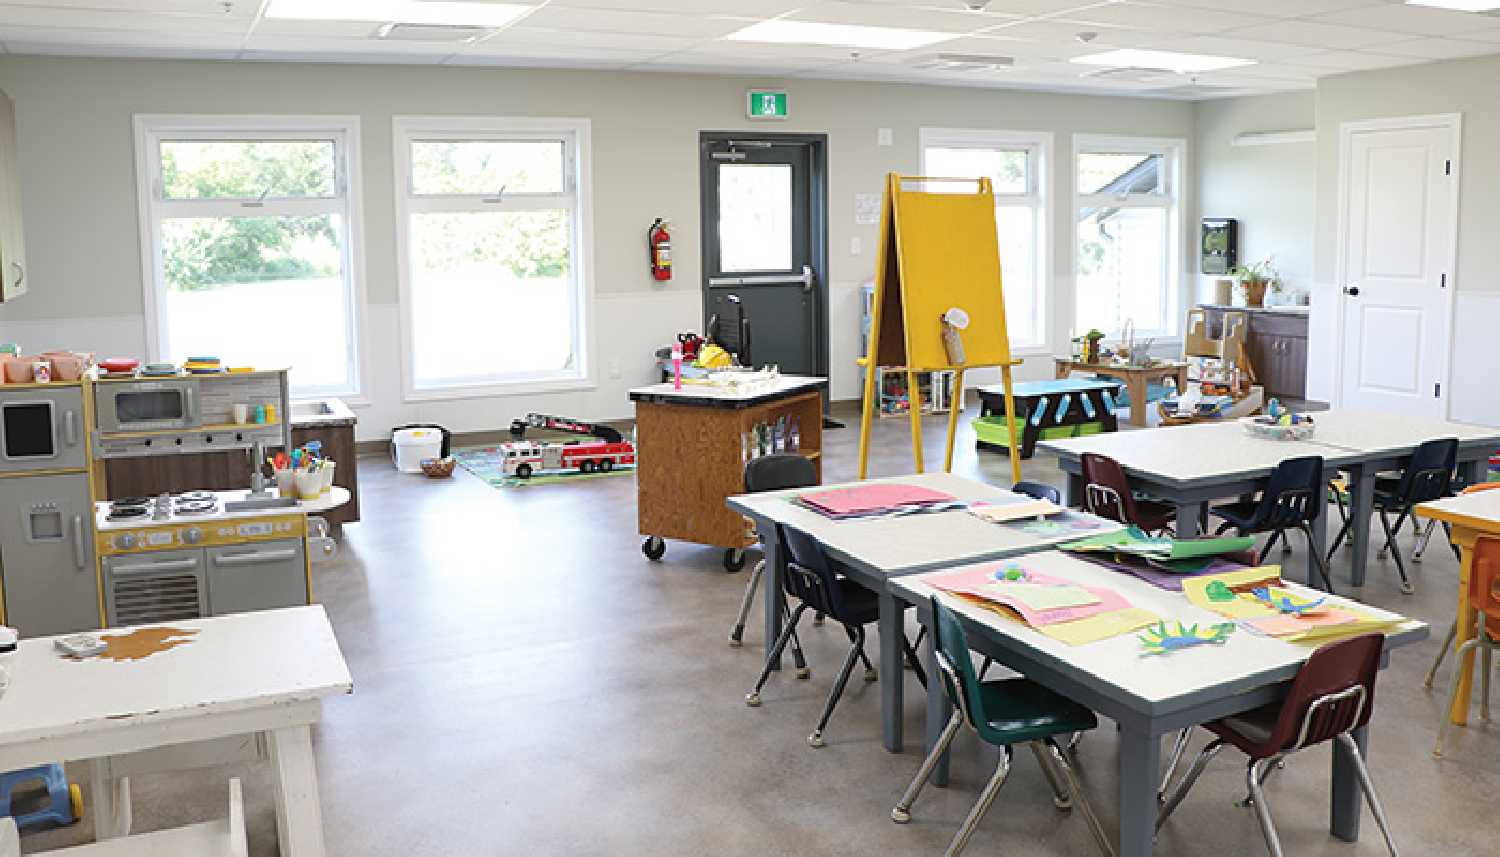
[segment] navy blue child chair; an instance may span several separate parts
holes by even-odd
[[[865,626],[878,620],[878,600],[875,593],[838,574],[820,543],[802,531],[778,524],[783,585],[787,595],[796,605],[777,640],[769,652],[766,663],[752,691],[746,695],[746,704],[754,708],[761,704],[760,692],[805,611],[815,610],[843,626],[851,644],[817,725],[806,740],[814,748],[824,746],[823,732],[843,693],[856,659],[865,663],[865,681],[876,681],[878,674],[864,652]],[[908,661],[925,687],[926,679],[912,646],[903,633],[902,642]],[[901,675],[886,680],[902,681]]]
[[[1407,519],[1412,516],[1416,505],[1449,496],[1453,493],[1454,473],[1457,464],[1458,440],[1454,438],[1428,440],[1420,445],[1399,477],[1377,478],[1374,487],[1374,501],[1386,538],[1382,553],[1388,551],[1396,562],[1402,593],[1411,594],[1415,589],[1409,580],[1396,538]],[[1329,551],[1330,558],[1347,536],[1353,521],[1352,516],[1346,518]],[[1399,514],[1393,526],[1389,517],[1392,512]],[[1451,531],[1448,524],[1444,523],[1445,530]]]
[[[1259,499],[1241,501],[1212,508],[1210,513],[1225,520],[1218,530],[1219,535],[1233,527],[1241,536],[1267,533],[1276,534],[1282,531],[1296,529],[1305,535],[1327,592],[1334,589],[1324,556],[1316,549],[1312,529],[1325,504],[1324,489],[1324,461],[1319,455],[1282,460],[1273,470]]]
[[[746,464],[744,472],[744,488],[747,494],[817,486],[820,482],[816,465],[809,459],[799,454],[778,453],[752,459]],[[754,567],[747,584],[736,622],[729,635],[729,644],[732,648],[741,646],[746,621],[765,570],[765,560],[761,559]],[[794,656],[797,661],[799,678],[807,677],[799,642],[794,636],[792,643]]]

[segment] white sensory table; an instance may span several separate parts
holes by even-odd
[[[1082,502],[1081,456],[1091,451],[1114,458],[1143,490],[1177,506],[1177,537],[1189,538],[1198,534],[1200,513],[1207,502],[1255,494],[1277,464],[1287,458],[1315,455],[1323,457],[1328,478],[1346,470],[1350,477],[1353,559],[1352,584],[1363,585],[1368,548],[1374,477],[1379,471],[1402,468],[1420,443],[1434,438],[1457,437],[1460,443],[1459,466],[1461,476],[1475,482],[1489,455],[1500,445],[1500,429],[1366,411],[1336,410],[1311,413],[1316,425],[1314,437],[1305,441],[1274,441],[1251,436],[1236,422],[1209,423],[1095,435],[1079,438],[1039,442],[1039,447],[1058,456],[1059,466],[1069,474],[1069,502]],[[1314,550],[1324,551],[1327,515],[1320,515],[1312,528],[1317,543]],[[1317,581],[1314,555],[1309,552],[1307,581]]]
[[[1226,643],[1144,657],[1135,632],[1077,647],[1054,640],[1019,622],[937,590],[927,582],[931,577],[963,569],[953,568],[892,580],[895,597],[915,607],[923,625],[932,626],[930,599],[935,594],[960,616],[970,648],[1117,722],[1120,730],[1119,777],[1120,857],[1141,857],[1152,853],[1160,771],[1160,738],[1165,734],[1277,701],[1315,646],[1290,643],[1236,629]],[[1203,625],[1229,621],[1190,603],[1181,593],[1164,590],[1136,578],[1056,551],[1029,554],[1019,561],[1026,568],[1079,583],[1113,588],[1136,606],[1153,611],[1166,620]],[[1354,765],[1334,746],[1331,832],[1350,842],[1358,837],[1360,791]],[[930,753],[952,711],[941,682],[931,681],[928,688],[926,747]],[[1386,651],[1427,638],[1428,625],[1408,618],[1387,634]],[[933,774],[935,784],[946,781],[946,759]],[[1361,611],[1397,618],[1403,618],[1359,603]],[[1355,736],[1362,749],[1368,738],[1364,729]],[[931,672],[931,647],[923,649]],[[1356,603],[1328,595],[1332,603]]]
[[[879,596],[879,655],[884,743],[889,752],[902,751],[902,605],[895,600],[888,585],[893,578],[962,563],[1001,558],[1045,549],[1061,542],[1122,529],[1118,523],[1095,518],[1098,528],[1087,532],[1045,536],[1024,533],[983,520],[962,509],[888,517],[835,520],[793,502],[799,495],[872,483],[912,484],[939,491],[964,501],[984,500],[999,504],[1032,499],[1005,489],[940,472],[798,489],[742,495],[729,498],[728,506],[755,521],[765,553],[765,639],[768,650],[780,633],[784,596],[778,558],[780,547],[776,525],[792,526],[818,541],[848,577]]]
[[[198,630],[188,643],[134,661],[66,660],[55,651],[51,637],[22,640],[11,666],[11,683],[0,699],[0,770],[12,770],[61,761],[93,760],[92,804],[97,836],[102,840],[129,835],[131,821],[129,775],[182,769],[233,760],[219,739],[235,739],[265,753],[273,767],[278,838],[283,857],[320,857],[326,852],[310,728],[320,720],[323,698],[352,692],[352,679],[323,608],[316,605],[169,623],[169,627]],[[127,628],[101,632],[110,636],[131,631]]]

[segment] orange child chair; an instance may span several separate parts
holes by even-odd
[[[1424,684],[1428,688],[1433,687],[1437,673],[1456,639],[1459,617],[1456,616],[1454,622],[1450,627],[1426,676]],[[1487,490],[1500,489],[1500,482],[1487,482],[1468,486],[1459,493],[1465,495]]]
[[[1437,757],[1442,755],[1444,742],[1451,720],[1450,713],[1457,702],[1463,674],[1463,659],[1469,652],[1477,647],[1482,655],[1479,659],[1481,698],[1481,718],[1487,722],[1490,718],[1489,705],[1492,656],[1496,638],[1500,636],[1500,538],[1479,538],[1474,545],[1469,584],[1469,606],[1474,610],[1477,623],[1477,630],[1474,638],[1464,643],[1458,650],[1458,665],[1453,676],[1448,706],[1442,710],[1442,721],[1434,752]]]

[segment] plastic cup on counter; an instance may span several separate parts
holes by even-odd
[[[240,425],[248,424],[249,420],[250,411],[248,404],[232,404],[233,422]]]
[[[295,478],[296,494],[299,500],[312,501],[319,499],[322,491],[322,474],[317,471],[296,471]]]
[[[324,459],[320,465],[318,472],[322,477],[320,493],[325,495],[330,492],[334,482],[334,471],[336,463],[330,459]]]
[[[296,496],[296,471],[290,468],[274,469],[274,475],[279,495],[285,497],[292,497]]]
[[[32,363],[32,375],[35,383],[50,383],[52,379],[52,364],[46,360],[37,360]]]

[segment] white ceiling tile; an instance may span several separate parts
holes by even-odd
[[[1328,51],[1308,55],[1291,60],[1286,64],[1336,72],[1366,70],[1416,64],[1425,61],[1419,58],[1404,57],[1375,53],[1348,51]]]
[[[125,48],[178,48],[200,50],[237,50],[242,40],[240,34],[179,31],[123,30],[36,27],[3,25],[0,29],[0,42],[6,42],[15,53],[14,45],[50,45],[56,47],[73,46],[92,49],[113,46]]]
[[[385,56],[422,55],[440,59],[458,51],[463,45],[457,42],[386,40],[363,38],[293,37],[278,37],[270,38],[254,35],[244,41],[244,50],[258,54],[280,53],[322,55],[356,55],[365,57],[365,62],[376,61]]]
[[[1149,41],[1165,38],[1181,38],[1187,34],[1176,32],[1163,32],[1096,24],[1084,25],[1047,19],[1025,21],[1012,25],[1002,25],[984,31],[978,35],[1011,38],[1017,38],[1062,44],[1073,44],[1073,54],[1080,54],[1120,47],[1138,47]],[[1089,42],[1079,42],[1076,37],[1083,32],[1095,33],[1095,37]]]
[[[270,37],[305,38],[368,38],[380,29],[381,23],[362,21],[311,21],[276,19],[262,19],[257,23],[253,32],[262,42],[267,42]]]
[[[580,8],[617,11],[642,11],[681,15],[685,8],[698,15],[720,15],[753,18],[776,16],[808,5],[817,0],[690,0],[686,2],[682,0],[551,0],[550,6],[562,8]]]
[[[1357,49],[1400,41],[1407,37],[1387,31],[1318,22],[1295,20],[1282,20],[1228,31],[1225,35],[1232,38],[1243,38],[1307,46],[1329,50]]]
[[[527,26],[515,26],[507,29],[493,37],[476,42],[476,46],[504,45],[514,47],[534,45],[560,49],[569,49],[574,53],[581,53],[591,49],[637,50],[658,53],[686,50],[703,43],[703,40],[691,37],[612,33],[575,30],[558,30]]]
[[[1239,3],[1222,0],[1151,0],[1163,5],[1205,9],[1220,9],[1231,8],[1269,17],[1303,17],[1371,5],[1371,0],[1253,0],[1249,2]]]
[[[137,13],[165,13],[195,15],[207,17],[234,17],[250,19],[257,15],[261,0],[231,0],[231,7],[226,11],[222,0],[8,0],[0,6],[43,6],[56,9],[74,9],[108,11],[123,11]]]
[[[1422,38],[1413,40],[1381,45],[1379,49],[1382,53],[1400,56],[1439,60],[1495,54],[1500,54],[1500,44],[1454,39],[1432,38]]]
[[[1149,41],[1142,46],[1155,49],[1250,59],[1259,62],[1272,62],[1316,52],[1317,48],[1211,35],[1198,35]]]
[[[1312,16],[1309,20],[1340,24],[1355,24],[1359,26],[1389,30],[1411,35],[1443,36],[1460,34],[1475,27],[1483,19],[1469,13],[1396,3],[1381,3],[1352,9]]]
[[[1464,40],[1494,43],[1500,43],[1500,27],[1487,27],[1464,32],[1462,37]]]
[[[1269,18],[1253,15],[1209,9],[1175,7],[1133,2],[1120,2],[1096,7],[1077,13],[1070,13],[1055,19],[1086,24],[1101,24],[1142,29],[1157,29],[1188,33],[1211,33],[1269,22]],[[1240,8],[1253,8],[1253,4],[1240,4]]]
[[[751,21],[689,13],[667,14],[651,12],[637,12],[553,6],[545,6],[523,19],[525,25],[558,29],[575,29],[602,32],[630,33],[707,38],[721,37],[746,26]]]
[[[246,33],[252,20],[244,16],[163,14],[113,9],[50,8],[39,6],[0,5],[0,25],[10,25],[101,30],[140,30]]]

